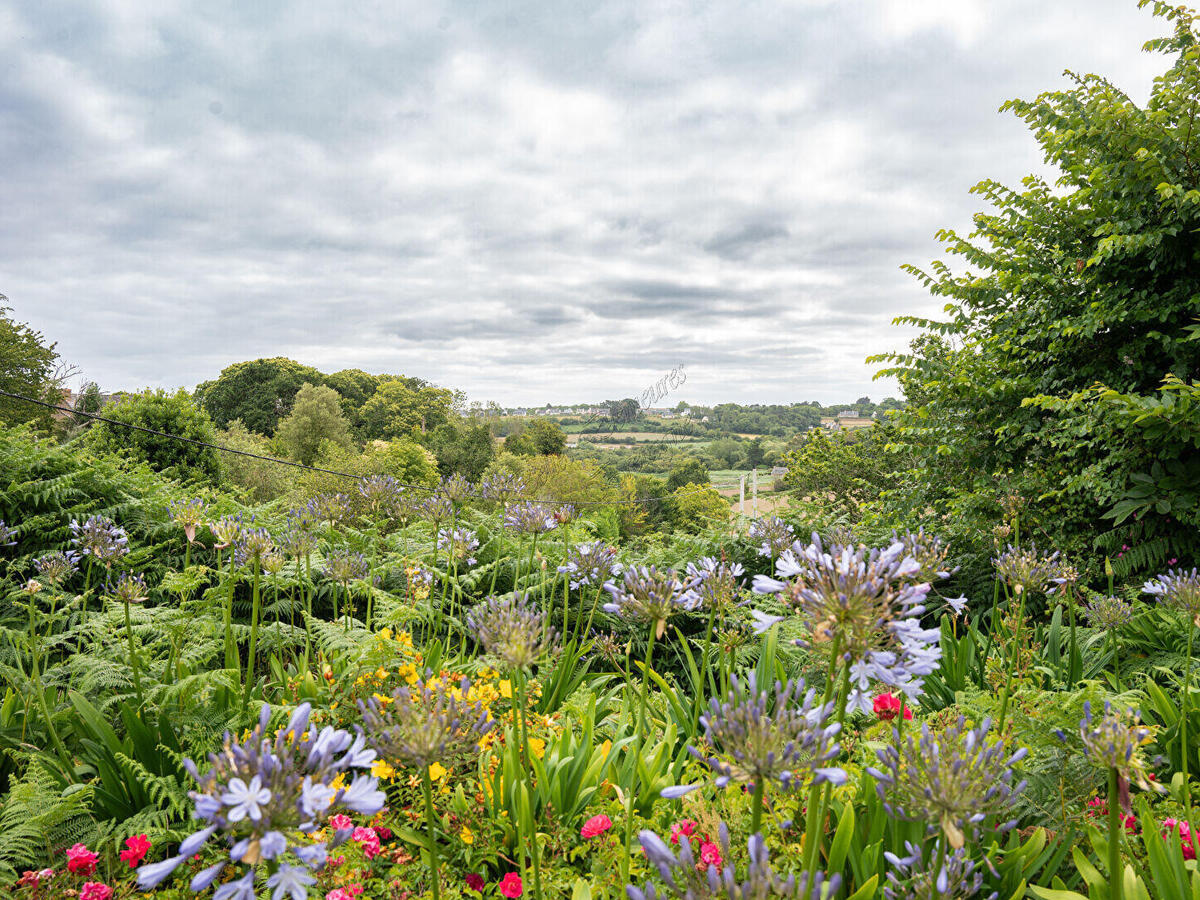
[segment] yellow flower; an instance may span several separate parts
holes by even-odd
[[[397,771],[389,763],[383,760],[377,760],[372,764],[371,771],[371,775],[378,778],[383,778],[390,779],[395,777]]]
[[[463,843],[469,845],[473,844],[474,839],[473,834],[469,828],[464,825],[461,829],[459,836]]]
[[[506,699],[512,699],[512,689],[511,682],[506,679],[499,681],[498,686],[500,696]]]
[[[436,781],[443,779],[448,774],[448,770],[438,762],[435,762],[429,766],[429,774],[430,778]]]
[[[529,746],[531,751],[538,759],[542,759],[544,756],[546,743],[545,740],[538,738],[529,738]]]

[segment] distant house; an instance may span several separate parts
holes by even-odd
[[[859,418],[859,413],[855,410],[845,410],[838,413],[837,416],[840,419]]]
[[[787,466],[776,466],[772,468],[771,473],[770,473],[772,477],[782,477],[786,475],[788,470]]]

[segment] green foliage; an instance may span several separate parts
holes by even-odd
[[[566,436],[557,424],[539,418],[532,421],[520,432],[506,439],[505,450],[511,453],[529,456],[561,454],[566,448]]]
[[[672,468],[667,478],[666,485],[666,491],[670,493],[685,485],[691,484],[708,485],[710,481],[710,477],[708,469],[701,460],[693,458],[683,461]]]
[[[435,430],[449,421],[456,396],[450,390],[431,386],[414,386],[407,380],[397,379],[383,382],[359,410],[355,423],[362,439],[394,439]]]
[[[458,424],[448,423],[439,427],[430,437],[429,444],[437,459],[439,472],[444,475],[457,473],[473,481],[478,481],[496,456],[495,442],[489,428],[483,424],[464,421]]]
[[[849,432],[829,432],[818,430],[809,432],[798,448],[786,454],[782,462],[789,469],[783,480],[786,487],[810,504],[835,516],[844,515],[851,523],[862,519],[864,506],[897,485],[900,479],[897,473],[904,463],[904,456],[890,449],[888,439],[891,432],[882,425],[867,429]]]
[[[678,488],[669,495],[671,521],[677,529],[692,533],[700,533],[715,527],[721,527],[727,523],[730,515],[730,507],[727,501],[712,487],[706,484],[687,484]]]
[[[217,450],[103,422],[99,422],[87,432],[87,442],[97,450],[114,453],[127,453],[134,459],[144,461],[158,471],[173,472],[181,478],[200,477],[215,481],[219,472]],[[117,402],[104,407],[104,416],[109,419],[207,444],[215,443],[216,433],[209,415],[183,389],[172,394],[160,389],[122,396]]]
[[[247,500],[254,503],[263,503],[284,495],[297,476],[290,468],[275,463],[234,454],[222,453],[220,459],[222,481],[243,492]],[[220,446],[262,456],[275,456],[271,440],[248,430],[240,419],[233,419],[227,428],[217,432],[217,442]]]
[[[60,384],[57,367],[58,356],[55,343],[47,343],[41,333],[31,329],[25,324],[14,321],[11,316],[12,309],[5,304],[7,298],[0,294],[0,389],[47,402],[61,403]],[[42,430],[48,429],[52,423],[52,412],[46,408],[6,397],[0,397],[0,425],[31,424]]]
[[[276,440],[290,458],[309,466],[313,463],[325,442],[344,448],[351,446],[350,428],[340,408],[338,394],[333,388],[305,383],[296,393],[291,413],[280,422],[276,434]]]
[[[294,397],[304,383],[321,384],[324,377],[317,369],[281,357],[235,363],[223,369],[218,378],[198,385],[195,392],[197,399],[219,427],[225,427],[235,419],[240,419],[249,430],[267,436],[274,433],[280,420],[291,407]]]

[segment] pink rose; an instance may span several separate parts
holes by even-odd
[[[607,815],[601,814],[588,819],[581,828],[580,833],[583,838],[588,839],[601,835],[612,827],[612,821]]]

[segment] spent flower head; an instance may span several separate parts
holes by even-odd
[[[470,703],[467,699],[471,685],[466,677],[454,686],[434,680],[432,672],[426,672],[424,680],[413,688],[401,686],[388,698],[372,697],[358,703],[370,747],[386,760],[394,760],[419,769],[449,758],[461,751],[473,747],[494,724],[480,702]]]
[[[1003,552],[992,561],[999,578],[1009,586],[1015,594],[1047,591],[1061,575],[1062,565],[1058,550],[1046,557],[1040,554],[1035,544],[1031,544],[1027,547],[1013,547],[1010,543]]]
[[[563,565],[559,566],[557,571],[561,574],[569,574],[569,584],[572,589],[604,583],[611,577],[621,571],[621,566],[617,559],[617,549],[603,542],[599,540],[575,545],[569,550]]]
[[[420,511],[422,516],[436,525],[453,517],[455,512],[454,505],[450,499],[443,494],[438,493],[428,496],[421,504]]]
[[[793,544],[794,538],[794,529],[781,518],[772,516],[758,519],[751,523],[747,534],[752,540],[759,542],[758,555],[775,559]]]
[[[311,555],[317,548],[319,539],[318,532],[318,522],[307,506],[289,510],[286,523],[278,538],[279,547],[287,555],[293,558],[301,558]]]
[[[140,574],[135,575],[127,572],[120,575],[113,590],[113,598],[119,602],[134,604],[141,604],[149,597],[148,588],[144,576]]]
[[[899,540],[882,549],[833,544],[827,550],[816,533],[808,547],[796,542],[777,559],[776,573],[789,581],[757,575],[754,580],[755,593],[778,593],[801,614],[812,633],[813,641],[833,641],[840,655],[851,664],[852,689],[849,706],[870,714],[872,697],[869,689],[873,680],[904,691],[911,700],[923,694],[923,678],[937,669],[941,655],[940,630],[922,628],[921,620],[929,583],[912,583],[912,577],[920,571],[920,564]]]
[[[1093,718],[1091,702],[1084,703],[1084,716],[1080,722],[1080,733],[1086,758],[1097,768],[1116,771],[1120,804],[1126,813],[1130,812],[1129,784],[1134,784],[1142,790],[1165,792],[1165,788],[1153,779],[1144,749],[1153,741],[1153,730],[1141,723],[1139,713],[1133,709],[1114,710],[1110,701],[1105,701],[1104,715],[1098,719]],[[1066,735],[1059,731],[1060,739],[1066,740]]]
[[[439,494],[444,497],[457,507],[476,495],[476,488],[468,479],[458,473],[442,478],[437,489]]]
[[[369,571],[369,565],[364,555],[345,548],[338,548],[331,551],[325,556],[323,573],[328,578],[341,584],[345,587],[354,581],[365,578]]]
[[[361,479],[357,485],[357,492],[368,508],[373,513],[377,513],[388,508],[393,501],[394,496],[402,490],[394,477],[384,474],[374,474]]]
[[[236,542],[243,527],[242,516],[231,516],[227,515],[209,523],[209,528],[213,533],[216,539],[215,549],[222,550],[231,546]]]
[[[1132,620],[1134,612],[1132,604],[1118,597],[1097,595],[1081,608],[1081,612],[1091,627],[1107,630],[1118,628],[1128,623]]]
[[[518,593],[517,595],[491,598],[473,608],[467,618],[468,628],[487,652],[499,658],[511,669],[527,669],[535,663],[550,649],[554,631],[546,625],[545,613]]]
[[[91,515],[82,524],[73,518],[70,524],[73,545],[81,555],[87,555],[98,561],[108,565],[129,552],[127,533],[111,519],[98,515]]]
[[[810,777],[814,783],[844,784],[848,777],[843,769],[828,764],[840,754],[840,745],[835,741],[841,727],[831,720],[834,704],[819,704],[814,689],[807,689],[803,679],[775,684],[773,691],[760,690],[752,672],[744,685],[736,676],[731,676],[731,690],[723,703],[712,697],[708,712],[699,718],[704,730],[705,749],[688,746],[689,752],[716,772],[715,785],[723,788],[730,783],[757,784],[762,780],[776,781],[786,790]]]
[[[767,845],[760,832],[748,839],[748,863],[744,873],[740,878],[733,863],[728,828],[723,821],[718,825],[719,863],[706,863],[703,853],[698,859],[690,836],[680,835],[678,854],[652,830],[641,830],[639,837],[646,859],[656,870],[664,885],[661,890],[650,883],[639,887],[627,884],[626,893],[629,900],[656,900],[671,897],[684,900],[764,900],[772,897],[793,898],[797,900],[821,900],[835,896],[841,885],[840,874],[828,876],[818,870],[810,885],[807,872],[798,879],[790,874],[783,878],[771,868]]]
[[[1015,820],[1005,820],[1016,796],[1024,790],[1025,782],[1013,783],[1015,765],[1028,754],[1024,748],[1010,754],[1002,739],[987,741],[991,720],[986,718],[977,728],[967,729],[964,717],[960,717],[957,724],[936,735],[924,724],[918,739],[909,734],[902,744],[896,730],[895,741],[875,751],[881,767],[866,769],[876,780],[876,788],[886,810],[895,817],[906,821],[926,821],[930,835],[940,830],[952,848],[962,847],[967,833],[977,833],[985,818],[992,816],[1001,822],[995,829],[1003,833],[1016,825]]]
[[[314,519],[319,522],[327,522],[331,527],[348,516],[350,507],[350,500],[347,495],[335,492],[326,492],[315,495],[308,501],[307,508]]]
[[[675,614],[696,609],[700,601],[692,589],[694,579],[681,580],[673,570],[659,570],[655,567],[634,566],[626,569],[620,582],[607,582],[604,586],[614,599],[602,607],[605,611],[628,619],[654,624],[655,638],[661,638],[665,631],[666,621]]]
[[[183,528],[188,543],[194,542],[197,530],[204,521],[207,510],[205,501],[199,498],[174,500],[168,504],[168,513],[171,520]]]
[[[364,772],[375,760],[376,753],[366,747],[364,736],[327,726],[319,730],[309,723],[311,708],[306,702],[297,707],[286,726],[273,735],[268,730],[270,707],[263,706],[256,728],[240,743],[227,733],[222,752],[210,754],[208,771],[202,774],[190,759],[184,765],[199,787],[192,793],[194,817],[208,824],[182,842],[177,856],[140,868],[137,887],[144,891],[152,890],[217,833],[232,844],[228,859],[200,871],[191,882],[192,891],[204,891],[218,879],[228,861],[251,867],[240,878],[218,889],[223,897],[255,897],[256,868],[261,861],[271,862],[274,876],[286,871],[291,898],[305,898],[312,877],[300,877],[305,869],[285,861],[287,854],[311,870],[325,865],[327,845],[309,837],[333,814],[343,810],[371,816],[382,809],[385,798],[375,779]],[[237,885],[238,894],[226,889]]]
[[[70,551],[54,551],[35,560],[35,568],[38,574],[54,585],[60,584],[78,571],[78,554]]]

